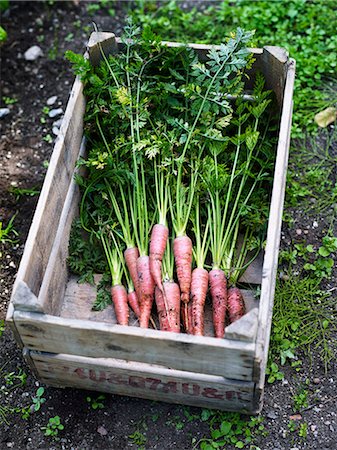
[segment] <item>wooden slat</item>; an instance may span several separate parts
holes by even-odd
[[[226,410],[240,411],[246,413],[253,413],[253,405],[254,383],[250,382],[242,382],[209,375],[204,375],[169,369],[165,367],[113,359],[86,358],[61,354],[57,355],[52,354],[38,353],[31,351],[31,357],[39,373],[40,380],[45,383],[56,386],[81,388],[122,395],[132,396],[166,402]]]
[[[31,350],[54,352],[91,357],[115,358],[162,365],[175,369],[214,375],[218,375],[238,380],[251,381],[253,377],[253,368],[255,348],[254,344],[234,341],[165,332],[154,330],[81,320],[66,319],[43,314],[15,311],[14,319],[24,345]]]
[[[117,45],[115,35],[114,33],[106,32],[93,32],[90,37],[87,47],[90,61],[93,66],[98,66],[102,58],[102,51],[105,55],[114,54],[117,50]]]
[[[293,101],[292,102],[295,74],[295,61],[291,59],[289,62],[286,83],[284,93],[283,106],[275,167],[273,188],[268,227],[263,270],[263,276],[261,290],[259,316],[259,326],[257,350],[257,360],[259,364],[260,375],[259,388],[263,390],[266,363],[267,363],[273,304],[276,279],[283,210],[289,149]]]
[[[48,314],[58,314],[62,304],[68,277],[67,259],[68,257],[68,245],[72,223],[78,212],[78,204],[80,196],[79,189],[74,179],[74,174],[79,173],[80,169],[75,168],[62,211],[57,231],[41,287],[37,302],[40,306],[42,311]],[[83,138],[78,157],[83,157],[85,153],[85,141]]]
[[[82,82],[77,78],[72,89],[58,138],[52,155],[47,173],[27,240],[24,252],[13,290],[12,298],[14,302],[19,284],[22,280],[27,285],[32,293],[37,297],[39,293],[40,288],[57,230],[64,202],[72,176],[75,163],[77,159],[83,132],[83,117],[85,106]]]

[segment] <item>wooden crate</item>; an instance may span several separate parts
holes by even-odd
[[[285,51],[278,47],[266,47],[252,50],[256,59],[251,72],[261,71],[266,79],[266,88],[274,90],[281,113],[275,170],[265,252],[246,272],[244,281],[261,286],[260,298],[256,299],[250,290],[244,292],[248,313],[237,322],[227,327],[224,340],[216,339],[210,335],[202,337],[164,332],[132,326],[117,326],[112,306],[101,313],[91,311],[92,300],[96,295],[93,287],[78,284],[76,277],[69,275],[66,262],[71,224],[78,211],[79,190],[74,181],[75,164],[78,158],[85,153],[83,134],[83,118],[85,107],[82,82],[75,80],[59,135],[55,146],[24,251],[8,311],[7,320],[32,370],[41,381],[51,386],[83,388],[170,402],[251,413],[257,413],[261,409],[272,314],[290,135],[295,64],[294,60],[288,58]],[[106,53],[118,50],[122,43],[111,33],[93,33],[88,45],[88,53],[94,64],[99,60],[98,40]],[[191,44],[203,59],[211,46]]]

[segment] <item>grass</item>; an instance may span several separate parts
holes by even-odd
[[[137,1],[136,6],[131,13],[135,22],[140,25],[148,25],[166,40],[193,41],[207,43],[221,43],[226,35],[238,26],[248,29],[256,30],[256,43],[261,47],[265,45],[276,45],[286,48],[291,56],[297,60],[297,72],[295,86],[294,105],[293,135],[304,136],[306,130],[313,131],[317,129],[314,120],[314,115],[325,108],[336,104],[336,90],[334,81],[336,66],[335,54],[337,46],[337,36],[335,32],[335,14],[333,3],[322,0],[307,1],[303,0],[281,0],[276,2],[262,1],[239,0],[235,2],[235,8],[230,0],[226,0],[200,10],[193,8],[189,10],[183,9],[178,1],[164,1],[158,8],[155,2]]]

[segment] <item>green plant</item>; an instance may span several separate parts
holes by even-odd
[[[319,354],[326,368],[328,364],[336,355],[336,346],[332,337],[336,331],[337,327],[332,315],[334,301],[330,293],[321,289],[321,280],[304,274],[294,275],[291,270],[287,272],[287,279],[276,284],[271,338],[270,345],[270,361],[274,361],[282,358],[282,363],[285,363],[287,359],[296,360],[296,351],[301,350],[310,354],[312,348],[320,348]]]
[[[293,402],[294,410],[295,412],[299,412],[303,409],[309,407],[308,400],[309,391],[303,387],[301,387],[298,392],[293,397]]]
[[[11,105],[17,103],[18,100],[16,98],[5,96],[2,97],[3,102],[7,105]]]
[[[64,40],[66,41],[64,42],[69,42],[73,41],[74,37],[74,34],[72,33],[68,33]]]
[[[59,416],[56,416],[49,419],[47,426],[43,427],[41,427],[41,430],[45,432],[44,433],[45,436],[49,436],[55,439],[59,438],[58,437],[59,431],[63,431],[64,427]]]
[[[38,190],[34,188],[22,188],[10,186],[9,192],[15,195],[16,196],[16,200],[19,200],[20,197],[25,196],[31,196],[29,197],[35,196],[40,194],[40,190]]]
[[[6,386],[10,386],[19,387],[24,386],[26,383],[27,375],[20,367],[18,373],[14,372],[7,373],[4,377],[5,382]]]
[[[279,381],[283,379],[284,379],[284,373],[279,370],[279,366],[274,362],[269,362],[267,367],[266,370],[266,375],[268,376],[267,381],[269,383],[274,383],[275,381]]]
[[[0,338],[2,337],[3,333],[5,330],[5,322],[2,318],[0,321]]]
[[[101,7],[99,3],[98,2],[96,3],[88,3],[86,7],[87,12],[89,15],[93,15],[100,10]]]
[[[253,448],[255,438],[260,435],[266,435],[266,431],[264,426],[262,417],[255,417],[245,418],[238,413],[227,413],[216,411],[212,411],[203,409],[201,415],[201,420],[209,423],[211,437],[201,439],[194,447],[200,446],[200,450],[210,450],[223,448],[227,448],[227,446],[232,446],[236,448]]]
[[[314,132],[317,128],[314,119],[314,115],[328,106],[335,103],[336,95],[332,95],[327,87],[326,78],[335,76],[336,61],[334,57],[337,45],[337,37],[334,29],[335,19],[335,12],[330,3],[323,0],[304,1],[296,0],[274,2],[242,0],[234,5],[231,1],[225,0],[209,7],[201,8],[184,8],[179,1],[169,1],[161,2],[159,6],[150,1],[138,1],[135,8],[130,8],[130,12],[135,22],[141,25],[149,25],[166,40],[176,40],[186,42],[203,42],[211,44],[222,41],[224,33],[229,29],[239,25],[248,29],[255,29],[261,46],[266,45],[276,45],[286,48],[291,56],[295,58],[297,62],[296,84],[294,96],[295,108],[294,107],[293,135],[303,136],[305,131]]]
[[[103,399],[104,400],[105,400],[105,396],[103,395],[99,395],[99,396],[95,398],[89,397],[91,396],[86,397],[86,399],[90,406],[93,410],[99,409],[103,409],[104,407]]]
[[[18,233],[14,228],[13,222],[17,214],[15,214],[9,221],[7,226],[5,227],[7,228],[3,228],[3,222],[0,221],[0,244],[2,244],[6,242],[13,243],[15,242],[11,236],[10,238],[11,235],[18,236]]]
[[[297,424],[295,420],[290,420],[287,425],[288,428],[290,432],[295,432],[297,429]]]
[[[48,133],[47,135],[43,137],[43,140],[50,144],[51,143],[53,142],[53,138],[52,138],[51,134]]]
[[[0,47],[7,39],[7,33],[5,29],[1,26],[0,27]]]
[[[39,411],[41,407],[42,404],[46,402],[46,400],[43,396],[44,392],[44,388],[43,387],[39,387],[36,392],[35,396],[33,397],[32,398],[33,403],[31,407],[31,410],[35,412]]]
[[[128,436],[131,440],[132,443],[138,446],[138,450],[145,450],[145,447],[147,440],[145,433],[148,429],[148,427],[144,419],[137,424],[137,428],[136,429],[133,433]]]
[[[305,423],[301,423],[298,431],[298,435],[304,439],[308,438],[307,437],[308,430],[308,426],[307,423],[303,422]]]

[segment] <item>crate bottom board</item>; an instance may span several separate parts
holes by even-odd
[[[51,386],[58,387],[68,387],[91,390],[172,403],[231,411],[237,411],[249,414],[257,413],[260,398],[257,398],[256,384],[252,382],[237,381],[217,376],[174,370],[160,366],[107,358],[91,358],[68,355],[29,351],[29,361],[34,364],[35,372],[41,381]]]

